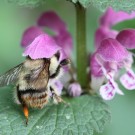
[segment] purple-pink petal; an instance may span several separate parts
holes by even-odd
[[[63,83],[62,85],[61,81],[58,80],[54,82],[54,84],[57,89],[58,94],[61,95],[63,87]]]
[[[98,77],[104,76],[103,75],[103,71],[102,73],[101,67],[97,61],[96,57],[96,53],[95,53],[91,55],[90,60],[90,72],[93,76]]]
[[[100,21],[100,25],[106,26],[107,27],[111,27],[116,24],[125,20],[127,20],[135,18],[135,12],[132,12],[129,14],[123,11],[118,11],[118,12],[113,10],[110,6],[103,15],[102,17],[101,15]]]
[[[55,53],[61,49],[56,43],[52,37],[46,34],[42,34],[37,37],[35,39],[28,47],[26,47],[23,55],[25,56],[29,56],[33,59],[47,58],[51,58]]]
[[[112,30],[106,27],[102,26],[101,26],[96,30],[95,35],[95,48],[97,49],[100,45],[102,40],[106,38],[115,38],[118,33],[118,31]]]
[[[28,30],[27,28],[23,34],[21,42],[21,46],[23,47],[27,47],[30,43],[31,44],[34,39],[41,34],[45,33],[38,27],[36,26],[32,26],[28,28]]]
[[[128,29],[120,31],[116,38],[122,45],[128,49],[135,49],[135,29]]]
[[[105,75],[102,70],[103,70],[103,67],[106,73],[113,71],[117,71],[118,69],[118,63],[110,61],[103,61],[105,60],[98,58],[100,57],[96,57],[100,54],[97,53],[94,53],[90,58],[90,73],[95,77],[103,77],[101,76]],[[102,64],[102,68],[101,66]]]
[[[71,34],[67,31],[61,31],[58,35],[54,36],[54,38],[57,44],[63,49],[67,56],[71,56],[71,54],[73,47],[73,40]]]
[[[113,99],[116,93],[117,93],[121,95],[125,95],[124,94],[119,88],[117,84],[113,79],[114,78],[110,78],[106,84],[102,86],[101,85],[99,92],[100,90],[100,95],[101,95],[103,99],[108,100],[109,100]]]
[[[115,87],[112,85],[110,81],[108,83],[102,86],[101,85],[99,92],[100,90],[100,94],[104,100],[112,100],[114,97],[116,93]]]
[[[56,13],[52,11],[47,11],[49,12],[44,12],[39,18],[37,22],[38,25],[41,26],[47,27],[51,29],[55,32],[58,33],[62,30],[66,30],[67,27],[65,23]]]
[[[100,76],[102,77],[95,76],[91,74],[91,78],[90,87],[95,91],[99,90],[100,86],[105,82],[105,76]]]
[[[129,90],[135,90],[135,74],[132,69],[129,69],[125,74],[120,77],[120,81],[125,88]]]
[[[80,96],[82,92],[81,85],[79,83],[75,82],[73,83],[71,83],[68,88],[68,93],[69,95],[74,97],[79,96]]]
[[[106,38],[108,39],[104,39],[101,43],[101,44],[97,50],[97,52],[96,52],[104,61],[115,62],[117,63],[123,61],[128,55],[128,51],[124,48],[126,47],[123,47],[117,40],[110,38]]]

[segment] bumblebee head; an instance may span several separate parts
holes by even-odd
[[[55,74],[59,75],[58,74],[58,72],[61,72],[59,71],[63,68],[60,68],[67,65],[71,62],[69,61],[71,60],[67,59],[60,60],[60,54],[61,56],[60,52],[57,52],[50,60],[50,65],[49,69],[50,75],[51,76]]]

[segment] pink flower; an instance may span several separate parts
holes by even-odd
[[[131,19],[135,18],[135,12],[132,12],[129,14],[123,11],[114,11],[113,8],[109,7],[106,11],[100,18],[99,23],[100,21],[100,25],[105,26],[109,28],[110,28],[114,25],[120,22]]]
[[[115,40],[115,38],[118,33],[118,31],[112,30],[110,28],[102,26],[101,26],[96,30],[95,35],[95,49],[97,49],[100,45],[102,40],[108,38],[114,38]]]
[[[56,13],[52,11],[48,11],[48,12],[43,13],[39,18],[37,23],[39,27],[40,26],[49,28],[56,33],[55,34],[53,37],[58,45],[61,46],[61,47],[65,52],[67,56],[71,56],[71,54],[73,47],[73,40],[71,35],[68,31],[67,29],[67,25],[65,23]]]
[[[120,64],[124,65],[122,67],[126,66],[125,65],[125,61],[129,54],[127,50],[116,40],[111,38],[107,38],[107,39],[102,40],[101,44],[95,53],[94,56],[93,62],[90,64],[92,64],[91,67],[93,66],[93,68],[90,69],[93,69],[94,67],[94,65],[93,63],[96,63],[95,69],[97,72],[98,70],[100,74],[96,74],[100,76],[97,77],[100,77],[105,76],[107,80],[107,83],[105,85],[101,86],[99,90],[102,97],[106,100],[111,100],[114,96],[117,93],[123,95],[123,93],[119,88],[117,84],[114,80],[114,77],[118,72],[119,63]],[[94,70],[91,70],[91,74],[95,75],[96,72]],[[103,79],[102,83],[104,81]]]
[[[120,81],[121,83],[126,89],[130,90],[134,90],[135,88],[135,74],[132,69],[128,69],[127,72],[120,77]]]
[[[114,38],[115,40],[117,33],[118,35],[118,31],[114,30],[113,30],[110,28],[120,22],[131,19],[135,18],[135,12],[133,12],[130,14],[127,13],[122,11],[117,12],[115,11],[110,7],[109,7],[104,14],[100,17],[99,22],[99,27],[96,31],[95,36],[95,48],[97,49],[100,45],[101,41],[106,38]]]
[[[65,54],[69,57],[71,56],[71,54],[73,47],[73,41],[70,33],[66,31],[62,31],[57,35],[53,36],[53,37],[58,45],[64,50]]]
[[[128,51],[116,40],[111,38],[107,38],[107,39],[102,40],[101,44],[97,50],[96,52],[103,60],[111,62],[117,62],[115,63],[122,62],[128,55]]]
[[[122,21],[135,18],[135,11],[130,14],[126,13],[122,11],[116,12],[111,7],[107,9],[107,10],[101,17],[99,21],[99,27],[96,31],[95,36],[95,51],[91,57],[90,60],[90,65],[91,81],[91,87],[95,89],[99,88],[100,94],[105,100],[112,100],[116,93],[123,95],[123,93],[119,88],[117,84],[114,80],[115,77],[122,68],[126,68],[126,72],[125,74],[121,76],[120,80],[122,84],[125,88],[130,89],[130,90],[134,88],[135,80],[135,75],[132,69],[131,69],[133,61],[132,54],[126,49],[132,49],[134,48],[135,30],[131,29],[121,31],[120,33],[117,31],[111,29],[113,25],[114,25]],[[104,81],[105,85],[102,85]],[[95,87],[94,85],[98,86],[99,87]],[[106,81],[107,78],[107,83]],[[96,80],[101,80],[99,81]]]
[[[109,80],[106,84],[101,86],[99,92],[100,90],[100,95],[104,98],[102,99],[109,100],[113,99],[116,93],[120,94],[121,95],[125,95],[123,93],[119,88],[117,84],[113,79],[112,76],[107,76],[107,77]]]
[[[21,42],[21,46],[24,47],[26,47],[32,43],[37,36],[40,36],[38,35],[45,33],[42,31],[43,30],[36,26],[32,26],[28,28],[28,30],[27,28],[23,34]]]
[[[75,82],[73,83],[71,83],[68,88],[68,92],[70,96],[77,97],[75,96],[80,96],[82,92],[82,89],[79,83]]]
[[[120,31],[116,38],[122,45],[128,49],[131,49],[129,50],[134,49],[135,49],[135,29],[127,29]]]
[[[99,77],[103,76],[103,73],[101,69],[101,66],[98,62],[96,58],[96,53],[95,53],[91,55],[90,60],[90,64],[91,70],[90,68],[91,72],[90,72],[93,76],[97,77]]]
[[[59,32],[64,30],[65,32],[67,29],[67,25],[66,24],[55,12],[51,11],[49,11],[42,13],[42,14],[39,18],[37,22],[37,25],[40,26],[49,28],[54,31],[54,32],[58,34]]]
[[[44,32],[43,27],[48,28],[50,28],[53,32],[54,30],[55,35],[50,37],[54,38],[52,39],[55,40],[56,44],[60,46],[68,57],[72,56],[71,55],[71,54],[73,47],[73,42],[71,34],[69,33],[67,29],[67,25],[65,23],[56,13],[52,11],[48,11],[48,12],[43,13],[39,18],[37,22],[37,25],[39,26],[32,26],[26,30],[23,34],[21,42],[22,47],[24,47],[24,48],[31,44],[35,39],[37,37],[41,35],[42,34],[48,34]]]
[[[134,90],[135,88],[135,74],[133,70],[132,69],[133,60],[133,56],[131,52],[129,52],[129,54],[127,58],[126,59],[125,63],[126,73],[121,76],[120,81],[125,88],[129,90]],[[135,36],[135,29],[125,29],[127,30],[123,30],[117,35],[116,39],[125,47],[130,50],[135,49],[135,40],[134,42]]]
[[[46,34],[42,34],[40,35],[34,39],[34,40],[30,45],[26,47],[24,52],[23,55],[25,56],[29,56],[33,59],[46,58],[50,58],[55,54],[61,49],[56,43],[52,37]]]

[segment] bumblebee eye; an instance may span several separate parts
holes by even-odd
[[[32,60],[30,56],[28,55],[26,58],[30,60]]]
[[[61,66],[65,66],[69,64],[70,64],[70,59],[65,59],[61,61],[60,64]]]

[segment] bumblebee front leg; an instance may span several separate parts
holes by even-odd
[[[29,114],[28,107],[27,106],[23,104],[23,112],[26,119],[26,127],[28,124],[28,118]]]

